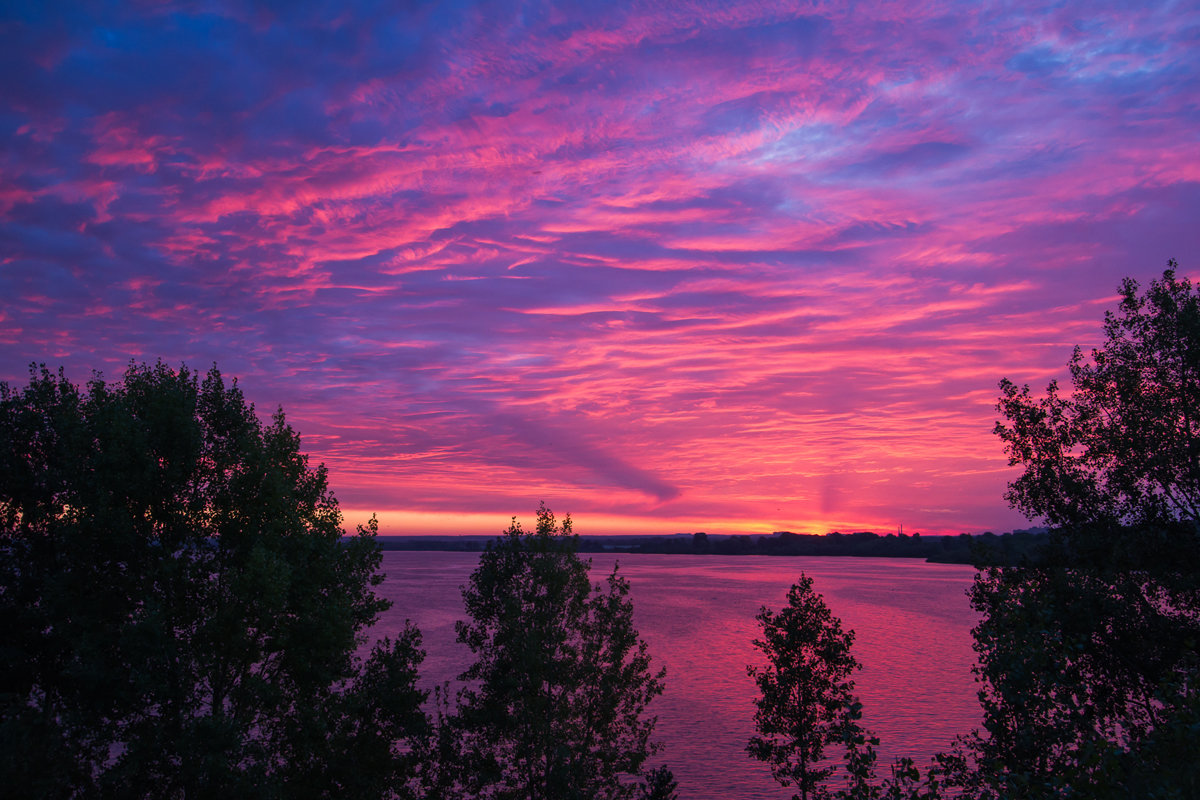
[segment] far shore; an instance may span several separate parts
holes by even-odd
[[[665,535],[635,535],[579,536],[579,551],[587,553],[612,552],[689,555],[752,555],[917,558],[936,563],[978,564],[1016,563],[1036,550],[1045,541],[1046,529],[1039,528],[1005,533],[961,534],[956,536],[891,533],[884,535],[866,531],[852,533],[802,534],[784,531],[766,535],[725,535],[700,532]],[[380,536],[376,538],[383,551],[429,551],[482,552],[496,537],[475,535],[453,536],[438,535]]]

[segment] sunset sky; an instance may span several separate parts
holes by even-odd
[[[131,358],[206,369],[215,362],[265,414],[281,404],[314,461],[323,461],[350,525],[378,513],[383,533],[497,533],[514,513],[529,518],[540,500],[575,517],[579,533],[863,530],[954,533],[1028,525],[1002,498],[1012,472],[992,431],[1000,377],[1040,387],[1062,376],[1073,345],[1095,346],[1122,277],[1151,281],[1174,256],[1187,276],[1200,273],[1200,3],[1128,3],[633,3],[145,2],[5,4],[0,14],[0,380],[24,384],[30,362],[44,362],[82,383],[94,368],[117,379]]]

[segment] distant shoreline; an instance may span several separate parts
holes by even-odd
[[[1017,530],[999,535],[988,533],[977,535],[962,534],[955,536],[858,532],[847,534],[836,532],[822,535],[779,532],[768,535],[728,535],[699,533],[664,535],[579,536],[579,553],[604,552],[691,555],[752,555],[917,558],[933,563],[975,564],[982,563],[1016,563],[1040,547],[1046,536],[1046,529]],[[381,536],[376,537],[381,549],[387,551],[426,551],[481,552],[497,537],[473,535],[463,536]]]

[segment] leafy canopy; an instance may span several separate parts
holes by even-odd
[[[1038,561],[1020,568],[984,570],[972,590],[972,602],[983,618],[975,631],[987,735],[976,744],[980,773],[992,797],[1196,796],[1200,789],[1191,765],[1200,717],[1200,435],[1200,292],[1186,279],[1177,279],[1173,260],[1161,278],[1142,291],[1133,279],[1123,282],[1119,309],[1104,316],[1105,343],[1087,359],[1077,347],[1070,362],[1072,390],[1064,394],[1054,382],[1040,400],[1004,379],[998,409],[1005,419],[995,426],[1013,464],[1024,469],[1007,494],[1015,508],[1055,526],[1054,546]]]
[[[860,666],[850,651],[855,633],[844,629],[814,588],[812,579],[804,575],[789,589],[786,606],[777,613],[764,606],[757,616],[762,636],[753,642],[768,660],[766,666],[750,666],[746,669],[759,688],[754,719],[758,734],[751,739],[747,749],[751,756],[767,763],[781,785],[797,787],[796,797],[803,799],[829,797],[828,782],[837,770],[837,762],[826,759],[826,747],[844,744],[848,736],[857,736],[853,674]]]
[[[159,365],[131,365],[117,384],[94,377],[83,391],[58,373],[35,367],[24,389],[0,384],[0,742],[0,769],[7,786],[26,786],[29,796],[163,796],[312,797],[401,795],[413,769],[402,741],[424,729],[423,693],[415,688],[420,635],[410,628],[395,642],[380,642],[363,659],[364,631],[388,605],[372,591],[381,579],[373,525],[343,542],[340,515],[323,467],[311,468],[281,410],[264,426],[234,381],[228,386],[215,367],[204,376]]]
[[[1073,390],[1065,396],[1052,381],[1044,398],[1034,400],[1028,389],[1003,379],[998,409],[1007,421],[997,422],[995,431],[1004,443],[1011,465],[1020,465],[1025,471],[1011,484],[1007,499],[1030,518],[1041,518],[1056,526],[1109,524],[1146,525],[1200,521],[1200,296],[1187,278],[1177,279],[1173,259],[1159,281],[1153,281],[1143,294],[1133,279],[1124,280],[1118,312],[1105,312],[1105,345],[1092,351],[1090,361],[1077,346],[1069,365]]]
[[[601,585],[591,585],[588,562],[579,558],[569,515],[560,524],[544,504],[538,511],[535,531],[527,534],[515,519],[501,538],[487,548],[462,594],[469,620],[457,623],[458,639],[469,647],[476,660],[460,678],[470,683],[460,694],[457,720],[465,775],[462,787],[469,796],[545,800],[647,796],[668,797],[674,792],[669,773],[656,770],[642,786],[633,781],[654,749],[650,739],[656,720],[644,714],[650,701],[662,691],[664,670],[652,671],[646,645],[634,627],[628,582],[614,570]]]

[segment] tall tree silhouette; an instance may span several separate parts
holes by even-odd
[[[515,518],[506,533],[485,551],[463,594],[469,620],[458,623],[458,639],[469,647],[477,660],[461,677],[469,684],[461,693],[458,717],[466,792],[478,797],[544,800],[635,797],[640,788],[631,778],[639,775],[653,748],[650,738],[656,721],[645,714],[647,704],[662,691],[664,670],[652,671],[646,645],[635,630],[628,582],[614,570],[601,585],[590,584],[589,563],[579,558],[569,516],[559,526],[553,513],[543,505],[537,512],[536,530],[527,534]],[[669,775],[656,775],[656,785],[670,797]]]
[[[767,659],[766,666],[749,665],[748,672],[760,689],[754,719],[758,734],[751,739],[747,750],[751,756],[767,763],[782,786],[796,786],[798,800],[814,800],[830,796],[829,780],[837,771],[838,762],[826,758],[826,748],[845,744],[862,734],[857,725],[858,702],[854,695],[852,675],[860,666],[850,651],[855,634],[844,629],[813,587],[813,580],[804,575],[788,590],[787,604],[777,613],[764,606],[757,617],[762,637],[753,641]]]
[[[989,785],[998,796],[1134,796],[1198,796],[1200,788],[1192,763],[1200,712],[1200,293],[1187,279],[1177,279],[1173,260],[1162,276],[1143,291],[1133,279],[1123,282],[1119,308],[1104,317],[1105,343],[1086,357],[1077,347],[1070,362],[1071,390],[1064,395],[1053,382],[1040,400],[1005,379],[997,409],[1006,418],[995,426],[1013,464],[1024,469],[1007,494],[1015,508],[1055,526],[1054,545],[1037,564],[981,572],[972,591],[973,604],[984,615],[976,632],[987,734],[978,748]]]
[[[423,655],[413,628],[359,656],[365,630],[388,604],[374,594],[379,557],[372,526],[343,542],[337,503],[328,490],[325,469],[310,467],[281,411],[263,426],[235,383],[227,385],[215,367],[204,377],[160,365],[131,365],[119,384],[93,378],[84,391],[42,366],[21,390],[0,383],[0,755],[0,792],[29,797],[155,796],[306,797],[402,795],[415,770],[405,742],[425,729],[415,670]]]

